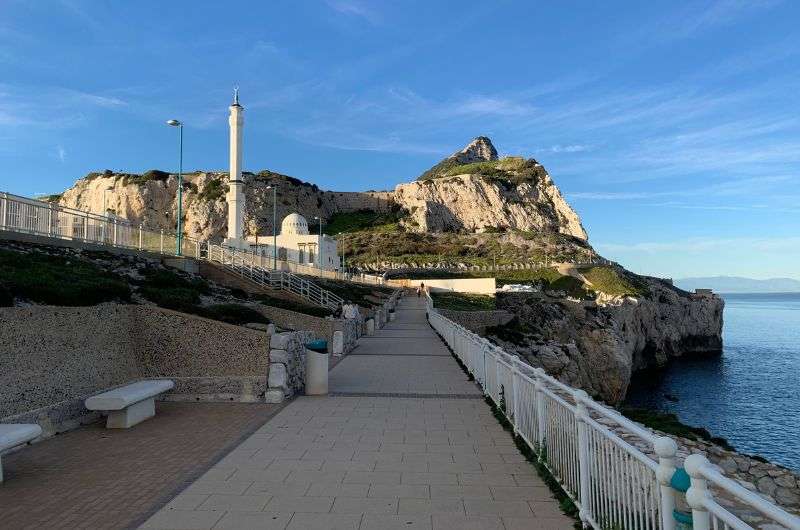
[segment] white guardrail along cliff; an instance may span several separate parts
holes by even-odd
[[[43,236],[172,256],[177,256],[177,235],[163,230],[151,230],[135,225],[126,219],[113,216],[105,216],[0,192],[0,230]],[[343,302],[342,298],[290,272],[269,270],[259,265],[265,260],[254,253],[236,250],[183,236],[181,240],[181,256],[203,259],[221,264],[225,268],[268,288],[284,290],[298,295],[313,303],[333,309]]]
[[[658,436],[625,418],[614,410],[593,400],[583,391],[567,386],[439,314],[428,296],[427,310],[430,323],[512,425],[514,430],[537,455],[579,509],[580,520],[586,525],[598,529],[655,529],[672,530],[676,528],[676,501],[681,494],[671,487],[670,482],[676,470],[676,442],[668,437]],[[694,530],[751,529],[750,525],[723,507],[718,494],[723,493],[751,511],[758,512],[771,522],[771,529],[780,526],[794,530],[800,529],[800,519],[726,477],[701,454],[688,456],[684,464],[692,482],[685,496]],[[606,425],[612,425],[653,447],[657,461],[627,442]]]

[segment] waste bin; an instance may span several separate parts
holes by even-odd
[[[323,340],[316,340],[306,344],[306,359],[305,390],[306,395],[327,395],[328,391],[328,378],[329,356],[327,348],[327,341]]]

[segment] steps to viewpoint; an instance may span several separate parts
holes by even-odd
[[[515,447],[512,440],[493,417],[480,389],[466,376],[426,321],[424,299],[406,296],[398,307],[396,320],[369,338],[331,370],[329,397],[299,397],[149,519],[141,528],[183,528],[394,529],[489,529],[572,528],[574,521],[563,515],[549,491]]]

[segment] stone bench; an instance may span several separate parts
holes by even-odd
[[[2,453],[17,446],[25,444],[31,441],[42,434],[42,430],[40,426],[36,424],[0,424],[0,483],[3,483]]]
[[[163,379],[157,380],[146,380],[137,382],[87,398],[84,403],[87,409],[95,411],[100,411],[107,415],[106,428],[128,428],[154,416],[155,412],[154,398],[160,394],[166,392],[174,387],[174,381]]]

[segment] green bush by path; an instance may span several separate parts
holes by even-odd
[[[118,301],[129,302],[131,291],[126,281],[117,275],[103,270],[87,260],[75,257],[54,256],[37,252],[26,253],[0,250],[0,285],[8,296],[25,299],[40,304],[63,306],[92,306],[103,302]]]

